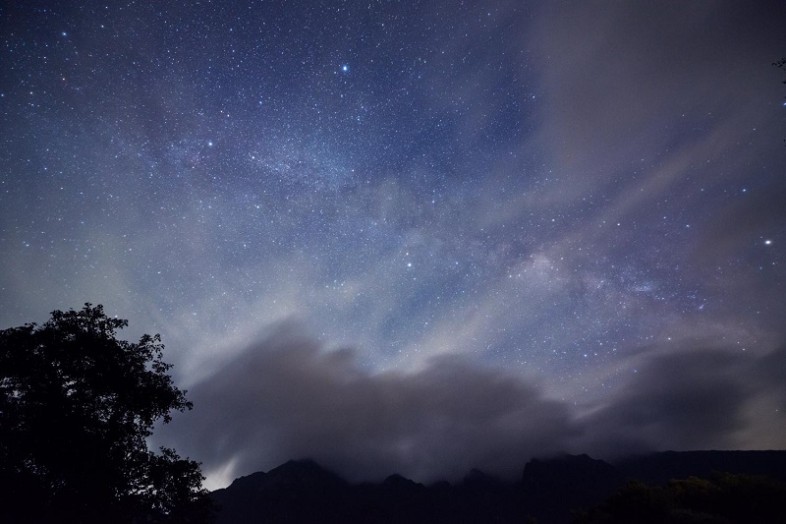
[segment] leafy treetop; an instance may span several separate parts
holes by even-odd
[[[202,475],[196,462],[178,457],[174,450],[162,448],[158,454],[148,450],[146,442],[158,420],[171,421],[171,411],[185,411],[193,406],[167,373],[172,366],[163,361],[163,347],[159,335],[143,335],[136,344],[116,339],[117,331],[127,326],[127,320],[107,317],[101,305],[86,304],[80,311],[55,311],[44,325],[29,324],[0,331],[0,488],[10,503],[0,507],[0,521],[4,512],[10,521],[139,522],[199,522],[210,514],[205,490],[201,488]]]

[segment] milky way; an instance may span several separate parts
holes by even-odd
[[[395,469],[426,477],[470,465],[456,460],[472,447],[475,463],[492,467],[542,451],[657,448],[784,447],[784,344],[786,213],[786,72],[771,65],[786,54],[785,7],[735,2],[329,2],[286,2],[19,2],[1,7],[0,98],[0,328],[46,319],[48,312],[94,302],[131,322],[126,337],[160,331],[177,381],[199,400],[181,427],[211,428],[208,413],[241,411],[236,396],[225,392],[235,380],[253,394],[290,397],[298,378],[273,393],[242,374],[237,362],[288,362],[282,336],[299,371],[335,353],[349,360],[317,367],[342,420],[368,420],[381,413],[392,429],[353,461],[358,443],[327,423],[301,426],[261,401],[258,423],[237,426],[260,439],[231,450],[191,438],[174,423],[168,435],[179,447],[224,476],[268,468],[294,454],[316,456],[348,472]],[[488,407],[498,406],[505,391],[538,404],[503,403],[504,421],[522,409],[543,423],[537,435],[520,424],[502,424],[484,446],[468,436],[430,466],[422,451],[442,449],[433,442],[488,421],[459,409],[463,388],[439,388],[438,362],[455,372],[457,384],[489,383]],[[354,404],[348,397],[388,398],[395,390],[407,398],[446,398],[445,403]],[[422,422],[443,416],[452,422],[439,431]],[[283,445],[281,436],[297,430],[306,436]],[[635,417],[636,408],[654,399],[664,401]],[[319,443],[328,426],[334,443],[327,449]],[[403,451],[405,440],[422,452]]]

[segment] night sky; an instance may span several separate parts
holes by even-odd
[[[311,457],[354,480],[398,472],[424,481],[463,474],[471,467],[515,475],[530,457],[568,450],[606,457],[649,449],[786,448],[786,71],[771,64],[786,55],[786,3],[753,2],[320,1],[130,2],[4,2],[0,9],[0,329],[46,319],[50,311],[101,302],[108,313],[130,320],[124,339],[160,331],[178,385],[188,390],[196,408],[160,430],[154,440],[202,462],[210,488],[294,458]]]

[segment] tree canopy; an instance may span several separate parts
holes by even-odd
[[[174,450],[162,447],[158,452],[149,451],[146,440],[159,420],[170,421],[172,411],[184,411],[192,407],[184,392],[176,387],[168,373],[171,366],[163,361],[163,348],[159,335],[143,335],[137,344],[116,339],[117,331],[127,326],[127,320],[107,317],[102,307],[86,304],[80,311],[54,311],[44,325],[29,324],[0,331],[0,495],[6,501],[0,504],[0,521],[21,522],[203,522],[210,514],[207,492],[200,487],[203,479],[197,462],[180,458]]]
[[[717,473],[708,478],[690,477],[686,479],[673,479],[664,486],[652,486],[633,480],[601,505],[577,515],[575,524],[625,524],[633,522],[645,524],[727,524],[755,522],[760,523],[786,522],[786,509],[782,503],[786,498],[786,485],[768,477],[722,473]]]

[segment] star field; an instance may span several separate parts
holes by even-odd
[[[358,374],[420,373],[436,358],[451,357],[537,383],[538,392],[587,414],[619,397],[649,360],[667,354],[690,360],[696,347],[745,358],[728,369],[758,369],[784,343],[786,215],[784,73],[770,64],[786,54],[783,7],[720,2],[698,5],[595,2],[368,2],[26,2],[3,6],[0,64],[0,328],[45,319],[49,311],[93,302],[130,321],[129,338],[145,332],[161,332],[178,382],[188,388],[208,378],[282,323],[293,323],[326,351],[352,347]],[[761,428],[783,427],[783,413],[763,401],[730,446],[784,445]]]

